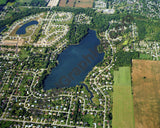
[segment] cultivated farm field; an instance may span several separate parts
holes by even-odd
[[[59,5],[61,7],[65,7],[66,5],[66,0],[60,0]]]
[[[132,60],[132,76],[133,94],[134,106],[135,124],[135,128],[159,128],[160,126],[160,61],[141,60]]]
[[[60,0],[59,5],[59,6],[64,7],[74,7],[75,5],[75,0],[66,0],[68,1],[64,0]]]
[[[60,0],[59,5],[59,6],[64,7],[75,7],[88,8],[92,8],[93,6],[93,4],[94,0],[66,0],[68,1],[64,0]]]
[[[114,71],[114,78],[113,95],[113,117],[112,124],[113,128],[134,128],[134,115],[133,104],[133,100],[131,84],[131,76],[130,67],[121,67],[120,66],[119,71]]]
[[[75,7],[89,8],[92,8],[93,6],[93,4],[94,0],[76,0],[76,4]]]

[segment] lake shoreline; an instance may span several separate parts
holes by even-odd
[[[100,43],[100,40],[97,38],[96,33],[94,30],[89,30],[89,32],[83,40],[78,44],[74,45],[70,45],[64,50],[59,54],[58,59],[59,64],[55,67],[54,67],[49,75],[48,74],[46,78],[44,81],[44,90],[48,90],[52,88],[57,88],[66,87],[66,85],[69,85],[69,87],[75,86],[80,84],[80,83],[76,81],[79,80],[82,82],[83,82],[88,73],[93,69],[95,65],[96,65],[101,61],[103,60],[104,54],[102,53],[99,54],[97,48],[97,47]],[[87,66],[86,70],[84,70],[80,67],[83,65],[78,64],[84,62]],[[79,74],[73,71],[74,70],[78,70],[76,71],[81,72],[80,74],[76,76],[75,74]],[[90,57],[91,60],[88,60],[85,56]],[[66,76],[65,77],[65,73],[68,73],[68,75]],[[95,58],[96,53],[98,58]],[[68,60],[69,58],[71,61],[71,62]],[[88,61],[92,62],[90,63],[88,63]],[[72,78],[72,80],[68,80],[71,78]],[[50,84],[48,81],[48,80],[51,82]],[[62,65],[62,69],[60,68]],[[56,84],[57,86],[53,85]],[[93,48],[96,47],[96,49]],[[86,62],[83,61],[87,60],[86,61]],[[70,76],[70,77],[66,77],[68,76]],[[77,61],[79,62],[74,62]],[[68,68],[70,67],[71,69]],[[70,66],[71,64],[71,68]],[[64,76],[63,74],[64,72]],[[73,68],[74,67],[76,68]],[[81,70],[83,71],[80,71]]]

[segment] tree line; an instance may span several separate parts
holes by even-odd
[[[7,25],[8,26],[12,25],[12,23],[27,16],[33,15],[38,13],[48,11],[48,9],[46,8],[35,8],[29,9],[27,8],[22,11],[16,12],[15,12],[11,14],[12,16],[4,20],[1,20],[0,24],[0,28],[1,28]]]

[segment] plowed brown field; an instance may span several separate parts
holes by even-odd
[[[59,6],[64,7],[77,7],[88,8],[92,8],[94,0],[68,0],[66,3],[66,0],[60,0]]]
[[[132,80],[133,92],[134,108],[135,126],[135,128],[160,128],[160,61],[139,60],[138,60],[132,60]]]
[[[92,8],[93,6],[93,4],[94,0],[77,0],[76,3],[75,7],[89,8]]]

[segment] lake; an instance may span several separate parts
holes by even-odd
[[[46,90],[54,88],[73,87],[77,85],[81,85],[87,75],[93,68],[96,65],[103,60],[104,57],[104,53],[98,53],[97,47],[100,43],[99,39],[96,36],[96,32],[92,30],[90,30],[89,29],[88,34],[78,45],[72,45],[68,46],[59,56],[58,59],[59,65],[58,63],[57,67],[53,68],[51,72],[46,78],[44,81],[44,90]]]
[[[4,5],[2,6],[1,4],[0,9],[0,11],[2,11],[4,7]]]
[[[27,23],[22,26],[17,30],[16,34],[21,35],[22,34],[26,34],[26,27],[36,24],[37,26],[38,22],[39,21],[31,21]]]
[[[1,28],[0,27],[0,32],[1,32],[7,27],[5,26]]]

